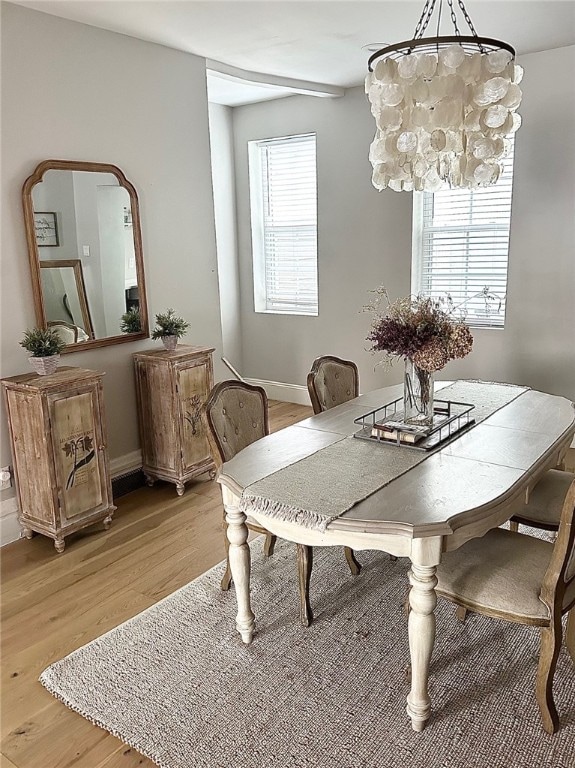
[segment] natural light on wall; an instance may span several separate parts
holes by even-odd
[[[470,190],[445,188],[434,193],[426,192],[414,194],[412,292],[439,297],[449,293],[455,306],[460,307],[470,326],[494,328],[504,326],[513,176],[513,145],[499,180],[495,186]]]
[[[254,304],[256,312],[264,312],[309,315],[318,315],[317,244],[317,201],[316,138],[314,134],[248,142],[254,283]]]

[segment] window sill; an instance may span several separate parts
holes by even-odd
[[[262,314],[285,315],[299,317],[319,317],[319,311],[313,312],[299,312],[292,310],[276,310],[268,309],[264,310],[260,309],[256,309],[253,311],[257,314]]]

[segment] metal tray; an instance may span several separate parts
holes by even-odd
[[[403,422],[403,398],[398,398],[354,420],[362,428],[354,434],[355,438],[367,440],[372,442],[423,451],[433,450],[448,442],[475,424],[475,420],[471,414],[475,407],[471,404],[448,400],[434,399],[434,424],[426,427],[409,425]]]

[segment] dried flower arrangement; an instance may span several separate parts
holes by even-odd
[[[372,342],[372,351],[387,353],[387,361],[391,362],[393,356],[411,360],[416,367],[430,373],[441,370],[450,360],[465,357],[472,349],[473,337],[463,317],[455,317],[453,304],[449,296],[439,299],[423,296],[401,298],[391,302],[386,289],[382,286],[375,291],[376,299],[365,308],[375,314],[367,340]],[[386,302],[385,311],[381,306],[384,300]]]
[[[375,300],[365,308],[375,314],[367,340],[372,343],[372,351],[386,353],[385,362],[391,363],[394,356],[405,358],[406,366],[404,385],[404,410],[403,419],[407,424],[433,425],[434,414],[433,397],[433,373],[442,369],[452,359],[465,357],[472,349],[473,337],[462,316],[455,317],[456,309],[449,295],[439,300],[426,296],[406,297],[390,302],[387,290],[382,286],[375,291]],[[382,312],[382,304],[385,300],[386,306]]]

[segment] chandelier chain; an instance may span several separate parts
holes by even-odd
[[[473,36],[478,37],[478,36],[471,19],[468,13],[464,4],[463,0],[458,0],[458,4],[471,31]]]
[[[412,40],[414,40],[422,38],[427,28],[435,10],[437,4],[437,0],[426,0],[422,12],[415,29]],[[458,0],[458,5],[465,20],[473,36],[478,37],[472,21],[466,8],[463,0]],[[453,3],[453,0],[447,0],[450,10],[451,19],[456,36],[461,36]],[[436,36],[439,36],[439,30],[441,19],[441,13],[443,0],[440,0],[439,6],[437,30]]]
[[[455,33],[458,37],[461,35],[460,31],[458,27],[457,20],[455,12],[453,5],[453,0],[448,0],[448,3],[450,10],[451,19],[454,27]],[[439,31],[438,34],[439,37]]]
[[[428,25],[435,8],[436,0],[426,0],[422,13],[414,31],[413,38],[414,40],[422,37]]]

